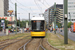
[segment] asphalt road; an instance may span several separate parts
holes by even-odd
[[[70,31],[68,31],[68,38],[74,41],[75,41],[75,33],[73,33]],[[61,32],[58,30],[56,32],[64,36],[64,30]]]

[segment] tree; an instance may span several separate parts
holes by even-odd
[[[20,23],[20,27],[23,28],[21,27],[26,27],[26,23],[27,21],[29,26],[29,21],[28,20],[24,21],[21,21],[17,20],[17,26],[19,26],[19,21]],[[31,24],[31,23],[30,22],[30,24]]]
[[[62,27],[61,23],[56,23],[59,29],[60,28]]]
[[[70,28],[72,23],[73,22],[68,22],[68,28]]]

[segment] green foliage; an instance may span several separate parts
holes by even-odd
[[[18,27],[20,22],[20,27],[26,27],[26,23],[27,21],[29,26],[29,21],[28,20],[24,21],[19,21],[18,19],[17,24]]]
[[[26,27],[26,23],[27,21],[29,26],[29,21],[28,20],[24,21],[17,20],[17,25],[18,27],[20,22],[20,27]],[[1,22],[1,20],[5,20],[5,27],[7,27],[8,21],[4,19],[0,19],[0,24]],[[1,26],[0,31],[2,28]]]
[[[9,28],[9,31],[11,31],[11,28]]]
[[[68,22],[68,28],[70,28],[72,23],[73,22]]]
[[[56,23],[59,29],[60,28],[62,27],[61,23]]]
[[[2,27],[0,27],[0,31],[2,31]]]

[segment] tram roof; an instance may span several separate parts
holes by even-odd
[[[32,20],[45,20],[44,17],[32,17],[31,21]]]

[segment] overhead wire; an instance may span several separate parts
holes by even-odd
[[[7,12],[9,10],[5,5],[6,8],[3,10]],[[10,3],[15,6],[15,3],[14,3],[10,0]],[[26,10],[18,6],[16,7],[18,7],[22,10],[26,11],[27,12]],[[12,6],[8,5],[12,8],[13,10]],[[4,0],[1,1],[4,3]],[[7,4],[6,2],[5,4]],[[33,15],[32,13],[31,15]],[[7,9],[8,9],[8,10],[7,11]],[[25,14],[25,13],[24,12],[24,14]]]
[[[26,10],[22,8],[17,5],[17,7],[18,7],[23,10],[27,12]],[[10,0],[13,5],[15,6],[15,4]]]
[[[20,6],[17,5],[17,7],[19,7],[20,9],[29,13],[27,10],[25,10],[24,8],[21,8]],[[13,5],[16,5],[10,0]],[[33,14],[31,13],[32,16]],[[21,4],[22,5],[22,4]],[[23,5],[24,6],[24,5]],[[30,9],[31,9],[31,8]],[[32,10],[31,11],[32,11]]]
[[[25,7],[29,9],[33,12],[34,11],[30,8],[32,7],[28,7],[22,4],[16,0],[16,2]]]
[[[16,6],[23,10],[27,12],[26,10],[18,6]],[[10,0],[10,3],[14,5],[16,4],[14,3]],[[7,7],[6,9],[3,11],[7,11]],[[12,8],[13,10],[12,6],[8,5]],[[35,13],[30,13],[33,15]],[[3,0],[2,0],[3,2],[5,1]],[[31,11],[33,10],[31,9],[30,7]],[[21,5],[22,5],[22,4],[21,3]],[[23,6],[24,6],[24,5],[23,4]],[[41,13],[41,10],[40,11]]]
[[[14,10],[12,6],[10,5],[8,6],[10,6],[12,10]]]
[[[11,4],[15,5],[11,0],[10,0]]]
[[[44,0],[49,7],[50,5],[46,2],[48,1]]]
[[[33,9],[32,11],[31,7],[28,7],[22,4],[16,0],[17,2],[18,3],[23,6],[31,10],[32,12],[32,14],[34,14]]]
[[[35,0],[34,1],[40,12],[42,12],[42,8],[37,4]],[[41,8],[41,9],[40,10],[40,8]]]
[[[23,8],[22,8],[19,6],[18,5],[16,6],[20,8],[20,9],[29,13],[28,11]],[[38,14],[36,13],[30,13],[33,17],[35,15],[33,14]],[[10,0],[13,5],[15,5],[11,0]],[[40,11],[42,14],[42,10],[41,12],[42,8]],[[32,10],[30,6],[31,12]],[[28,8],[30,7],[25,6]],[[22,4],[21,3],[21,5],[22,5]],[[24,6],[24,5],[23,4],[23,6]]]
[[[41,3],[46,7],[48,7],[44,4],[44,0],[43,0],[43,4],[40,0],[39,2]]]
[[[46,8],[47,6],[45,4],[40,1]]]
[[[19,7],[21,10],[28,12],[26,10],[20,7],[17,5],[17,7]],[[13,4],[15,6],[15,3],[12,2],[12,1],[10,0],[12,5]],[[20,14],[22,14],[23,15],[23,13],[20,12]],[[19,14],[17,13],[17,14]],[[25,14],[25,13],[24,14]]]

